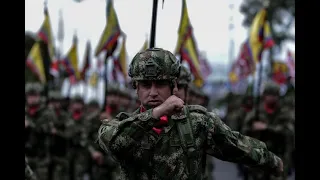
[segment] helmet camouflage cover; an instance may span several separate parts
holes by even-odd
[[[178,80],[178,84],[181,85],[188,85],[191,81],[191,74],[185,66],[181,66],[180,74]]]
[[[131,62],[129,67],[129,71],[128,75],[132,78],[133,81],[146,80],[172,80],[176,79],[179,75],[180,69],[180,63],[174,55],[170,52],[166,50],[159,48],[151,48],[144,51],[137,53]]]
[[[43,88],[41,84],[36,82],[37,83],[27,83],[25,86],[25,94],[40,94],[42,92]]]
[[[271,81],[266,83],[264,88],[263,95],[272,95],[279,96],[280,94],[280,89],[279,85],[274,82]]]

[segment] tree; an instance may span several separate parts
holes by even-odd
[[[282,42],[287,41],[295,41],[295,35],[290,33],[289,29],[295,22],[295,0],[269,0],[269,5],[267,9],[268,19],[271,28],[271,32],[274,40],[277,46],[281,48]],[[267,0],[244,0],[240,7],[240,11],[245,17],[243,23],[244,27],[249,27],[251,24],[257,12],[263,7],[263,2]]]

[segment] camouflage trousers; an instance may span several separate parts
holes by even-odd
[[[77,151],[73,151],[73,154],[71,158],[69,166],[70,168],[70,172],[71,180],[83,180],[88,179],[89,167],[89,156],[87,151],[83,150],[75,150]],[[89,178],[90,180],[90,177]]]
[[[52,160],[52,167],[51,171],[52,176],[52,180],[69,180],[69,162],[67,158],[61,157],[53,157]]]
[[[34,169],[34,174],[36,175],[37,179],[42,180],[49,180],[49,169],[50,159],[47,157],[43,158],[28,158],[30,167],[33,171]]]
[[[206,163],[204,180],[214,180],[214,174],[213,176],[214,166],[214,161],[213,157],[207,155]]]

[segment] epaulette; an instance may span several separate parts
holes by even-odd
[[[188,105],[189,111],[192,112],[196,112],[200,113],[205,114],[207,113],[207,109],[205,107],[198,105]]]
[[[117,120],[120,121],[121,121],[130,117],[130,114],[125,112],[120,112],[116,117]]]

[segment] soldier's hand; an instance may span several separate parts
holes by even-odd
[[[176,96],[174,95],[172,95],[164,102],[160,105],[158,107],[154,108],[152,113],[153,117],[158,119],[159,118],[162,116],[166,115],[167,116],[171,116],[172,114],[179,113],[182,111],[184,105],[184,101]]]
[[[51,131],[51,132],[54,136],[57,132],[56,128],[52,128]]]
[[[283,175],[283,170],[284,172],[283,167],[283,162],[280,158],[279,165],[277,168],[275,174],[274,172],[274,176],[279,177]]]
[[[93,159],[94,160],[98,163],[96,164],[100,164],[98,165],[102,164],[103,160],[103,154],[101,152],[97,151],[96,151],[91,154],[91,155]]]
[[[255,131],[265,130],[267,127],[267,123],[259,121],[255,122],[252,124],[252,129]]]
[[[28,120],[25,119],[25,127],[26,129],[29,125],[30,124]]]

